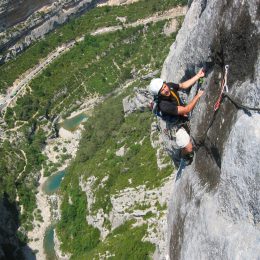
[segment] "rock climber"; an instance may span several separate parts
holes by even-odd
[[[176,149],[181,149],[181,157],[185,158],[191,162],[192,158],[193,151],[193,147],[191,138],[189,134],[189,129],[185,125],[185,121],[187,124],[188,118],[188,113],[191,112],[202,95],[204,91],[200,89],[192,100],[186,105],[183,102],[179,95],[178,90],[186,90],[192,86],[201,78],[205,77],[205,73],[202,67],[197,74],[188,80],[182,83],[176,84],[172,82],[166,83],[163,79],[159,78],[152,79],[150,86],[150,91],[153,95],[158,97],[158,108],[163,117],[167,122],[167,118],[170,118],[173,123],[171,126],[171,135],[174,141],[174,145]]]

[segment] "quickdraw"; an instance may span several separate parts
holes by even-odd
[[[219,109],[223,94],[224,90],[227,94],[228,93],[227,78],[228,71],[229,67],[229,65],[225,65],[225,72],[221,87],[221,91],[219,97],[214,106],[214,111],[217,111]]]

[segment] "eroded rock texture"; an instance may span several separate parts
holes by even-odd
[[[207,78],[204,83],[206,91],[193,113],[191,121],[192,129],[192,135],[200,145],[192,165],[187,167],[181,178],[174,184],[168,219],[169,257],[174,259],[259,259],[260,255],[260,159],[260,116],[258,112],[239,109],[225,97],[219,109],[214,115],[214,105],[219,95],[221,78],[225,64],[229,64],[228,83],[230,95],[243,104],[253,107],[260,107],[260,96],[259,17],[259,0],[195,0],[191,4],[183,25],[164,64],[162,76],[166,81],[178,82],[186,79],[193,75],[203,64],[207,69]]]

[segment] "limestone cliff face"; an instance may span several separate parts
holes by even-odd
[[[191,5],[181,29],[163,66],[162,76],[165,80],[178,82],[193,75],[204,64],[207,69],[207,77],[204,83],[206,91],[193,113],[191,121],[192,129],[192,135],[197,142],[201,142],[192,164],[186,168],[180,179],[174,184],[168,219],[168,250],[170,259],[259,259],[260,253],[259,243],[260,239],[260,131],[260,115],[256,112],[239,109],[225,97],[215,116],[213,108],[220,92],[220,83],[223,73],[224,65],[229,64],[228,83],[229,93],[243,104],[253,107],[259,107],[260,94],[259,17],[259,2],[255,0],[194,0]]]
[[[11,0],[0,0],[0,63],[6,62],[14,57],[25,49],[33,42],[65,22],[72,16],[78,15],[85,11],[97,2],[97,0],[44,0],[42,1],[38,0],[34,1],[30,0],[21,0],[17,1]]]

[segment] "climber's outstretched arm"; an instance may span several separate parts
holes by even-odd
[[[197,94],[188,105],[184,106],[177,106],[178,111],[178,115],[186,116],[188,113],[192,111],[199,99],[202,95],[205,92],[201,90],[199,90]]]
[[[179,83],[179,88],[182,89],[186,89],[192,86],[198,79],[204,77],[205,75],[205,73],[203,69],[204,68],[200,69],[198,73],[195,76],[188,80],[182,83]]]

